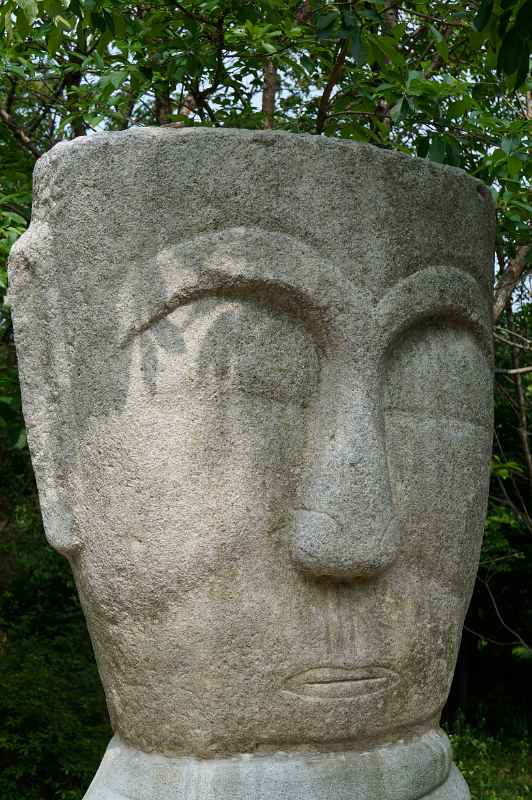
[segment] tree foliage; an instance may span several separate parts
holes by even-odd
[[[528,139],[532,105],[528,67],[532,25],[532,0],[472,3],[462,2],[398,2],[392,0],[280,2],[233,2],[222,0],[126,2],[122,0],[6,0],[0,22],[5,31],[0,56],[3,79],[0,91],[0,119],[3,123],[3,142],[10,136],[34,158],[60,140],[102,129],[122,129],[134,125],[167,124],[260,127],[265,125],[364,141],[460,167],[485,181],[496,195],[503,267],[531,237],[528,224],[532,207],[528,193],[530,170]],[[269,89],[276,94],[268,120],[259,99],[264,89],[264,74],[267,64],[276,76]]]

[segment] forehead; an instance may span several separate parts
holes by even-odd
[[[325,282],[332,269],[350,285],[369,290],[378,297],[404,277],[431,266],[455,267],[472,275],[485,295],[491,290],[492,243],[486,231],[494,227],[490,201],[478,190],[479,184],[458,171],[362,145],[307,136],[228,130],[141,129],[83,139],[55,148],[37,169],[35,219],[46,218],[56,242],[56,270],[60,272],[62,291],[68,292],[86,283],[115,293],[156,291],[163,280],[160,254],[173,249],[175,270],[197,260],[197,252],[210,236],[215,251],[226,231],[244,228],[264,235],[240,239],[240,257],[265,262],[286,270],[304,260],[306,273],[317,272]],[[225,237],[233,259],[238,257],[237,237]],[[204,245],[202,259],[209,258]]]

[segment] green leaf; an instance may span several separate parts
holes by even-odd
[[[118,88],[127,78],[129,74],[127,70],[116,70],[108,73],[104,76],[104,80],[111,84],[114,88]]]
[[[524,467],[519,462],[512,460],[502,461],[499,456],[495,455],[492,460],[491,469],[492,474],[498,477],[505,479],[514,473],[520,475],[524,474]]]
[[[512,655],[517,659],[523,661],[532,661],[532,651],[529,647],[521,646],[516,646],[512,648]]]
[[[343,27],[347,33],[349,35],[359,27],[358,19],[352,11],[348,10],[343,12],[342,16],[343,22]]]
[[[404,118],[409,114],[411,110],[411,106],[407,98],[404,96],[390,109],[390,116],[394,122],[398,122],[400,120]]]
[[[0,395],[0,404],[6,405],[12,407],[16,406],[17,402],[16,398],[10,395],[6,396],[2,395]]]
[[[437,135],[432,138],[428,151],[427,156],[429,160],[434,161],[440,163],[444,163],[446,152],[445,141],[439,136]]]
[[[305,53],[300,57],[300,63],[309,74],[311,74],[315,71],[316,67],[316,63]]]
[[[126,16],[122,14],[115,10],[113,13],[113,22],[115,33],[118,38],[125,38],[127,33]]]
[[[371,9],[365,9],[363,8],[358,11],[360,17],[366,18],[379,24],[382,22],[381,18],[375,10]]]
[[[408,74],[407,83],[407,88],[411,83],[411,82],[419,79],[423,79],[424,75],[425,74],[421,71],[417,70],[409,70]]]
[[[497,62],[497,70],[507,75],[511,75],[517,72],[522,66],[522,62],[526,61],[527,70],[529,57],[526,37],[523,36],[523,32],[514,27],[503,39],[499,52]]]
[[[462,166],[462,161],[458,140],[449,135],[444,136],[445,146],[445,163],[453,166],[460,167]]]
[[[54,19],[54,24],[55,24],[57,28],[60,25],[67,30],[69,30],[72,28],[72,24],[61,15],[56,15]]]
[[[513,178],[517,178],[521,172],[523,168],[523,164],[521,160],[514,155],[510,155],[507,164],[507,169],[508,175]]]
[[[526,81],[529,75],[529,55],[528,51],[530,47],[526,47],[522,50],[520,63],[516,72],[513,87],[514,90],[518,90]]]
[[[484,98],[495,97],[499,94],[499,87],[497,83],[485,81],[475,83],[472,89],[472,95],[475,100],[480,101],[484,99]]]
[[[449,59],[449,48],[446,40],[442,38],[441,42],[436,42],[436,49],[443,62],[447,62]]]
[[[62,38],[62,32],[57,27],[53,27],[48,35],[47,40],[47,49],[49,57],[52,58],[55,56],[59,48],[59,44]]]
[[[429,150],[430,141],[428,137],[421,137],[417,140],[416,147],[416,152],[418,157],[422,158],[426,158]]]
[[[9,9],[5,14],[4,21],[6,36],[8,41],[12,40],[13,36],[13,32],[12,13]]]
[[[101,34],[98,44],[97,49],[98,54],[103,57],[107,56],[108,50],[108,46],[112,40],[112,34],[108,29]]]
[[[532,4],[531,0],[526,0],[518,11],[515,21],[515,27],[524,32],[528,31],[529,46],[532,35]]]
[[[323,31],[331,27],[338,19],[338,15],[335,11],[331,13],[325,14],[317,17],[316,26],[319,31]]]
[[[429,28],[435,41],[436,42],[440,43],[440,42],[444,41],[444,38],[440,31],[437,30],[434,25],[430,25]]]
[[[26,79],[27,77],[25,70],[20,66],[16,64],[10,64],[8,69],[9,73],[17,76],[23,79]]]
[[[17,450],[23,450],[27,445],[27,437],[25,428],[21,430],[14,444],[14,448]]]
[[[519,146],[519,142],[517,140],[507,137],[503,137],[501,144],[501,148],[505,153],[510,154],[515,148]]]
[[[487,25],[490,19],[491,15],[493,11],[493,0],[483,0],[483,1],[477,14],[473,21],[473,26],[479,31],[483,31]]]
[[[39,14],[37,0],[18,0],[18,6],[21,8],[30,24],[31,24]]]
[[[368,52],[361,35],[361,32],[358,28],[351,38],[351,56],[356,64],[362,65],[368,62]]]
[[[526,211],[530,214],[532,215],[532,205],[519,201],[514,201],[513,200],[512,205],[522,209]]]
[[[377,47],[391,63],[397,66],[404,66],[404,58],[398,49],[394,40],[387,37],[380,37],[374,41]]]
[[[91,115],[85,115],[84,120],[90,125],[94,127],[98,126],[105,118],[102,114],[95,114]]]
[[[498,36],[502,39],[506,35],[509,23],[510,23],[512,15],[511,11],[505,11],[498,19],[497,28],[497,32]]]

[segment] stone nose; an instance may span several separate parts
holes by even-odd
[[[370,578],[383,572],[396,561],[399,542],[399,524],[394,514],[387,519],[374,520],[370,526],[366,520],[363,526],[355,524],[354,528],[347,529],[327,514],[319,511],[297,510],[292,541],[292,558],[299,568],[306,573],[343,580]]]
[[[291,556],[296,565],[306,573],[343,580],[372,578],[391,566],[397,558],[400,540],[399,524],[393,504],[385,446],[384,420],[378,392],[363,390],[344,380],[341,390],[320,399],[313,410],[318,421],[310,431],[306,455],[307,470],[303,480],[295,515],[291,541]]]

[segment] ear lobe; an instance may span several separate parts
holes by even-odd
[[[45,481],[38,481],[40,504],[46,538],[51,546],[66,557],[70,557],[80,551],[81,543],[75,525],[73,513],[60,496],[61,490],[53,486],[53,482],[49,479]]]
[[[68,557],[78,550],[80,546],[70,502],[66,499],[67,493],[72,491],[69,478],[72,443],[68,441],[68,397],[59,388],[58,374],[60,367],[53,345],[58,334],[58,321],[50,319],[47,292],[51,277],[51,238],[47,225],[32,223],[29,230],[14,244],[9,257],[9,301],[11,306],[21,389],[23,411],[32,463],[36,479],[46,536],[52,547]]]

